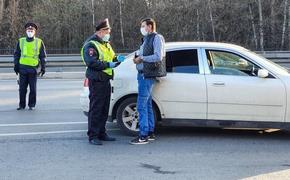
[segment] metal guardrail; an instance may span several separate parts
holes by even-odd
[[[78,61],[82,61],[81,58],[80,54],[54,54],[52,55],[48,55],[47,60],[49,62],[69,62]],[[6,63],[13,62],[13,56],[11,55],[0,55],[0,63]]]
[[[81,48],[60,48],[62,49],[56,48],[46,48],[47,55],[48,54],[78,54],[80,52]],[[0,48],[0,55],[10,55],[14,53],[15,49],[13,48]],[[118,52],[122,53],[131,52],[135,50],[133,49],[125,49],[117,48],[119,49],[114,49]]]
[[[84,66],[81,58],[80,54],[49,54],[47,58],[47,67],[77,67]],[[290,51],[265,51],[263,52],[256,52],[259,54],[274,62],[283,66],[287,68],[288,69],[290,69]],[[13,56],[11,55],[0,55],[0,68],[9,68],[13,67]],[[122,54],[126,55],[129,53],[123,53]]]
[[[259,51],[255,53],[257,53],[274,62],[288,69],[289,71],[290,69],[290,51],[269,51],[259,52]]]
[[[46,59],[46,63],[47,67],[77,67],[84,66],[83,62],[81,58],[80,54],[54,54],[52,55],[48,55]],[[11,55],[0,55],[0,68],[8,68],[13,67],[13,56]],[[120,54],[126,55],[129,53],[117,53]]]
[[[263,52],[255,52],[257,53],[267,58],[267,59],[272,60],[277,63],[281,63],[285,62],[286,63],[290,63],[290,51],[267,51]]]

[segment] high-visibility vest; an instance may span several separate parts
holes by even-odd
[[[40,47],[41,49],[42,40],[38,38],[34,38],[34,40],[30,42],[27,41],[25,37],[19,39],[19,44],[21,52],[21,55],[19,63],[23,65],[31,66],[35,66],[34,67],[38,65],[39,61]]]
[[[94,41],[92,40],[87,43],[92,43],[94,45],[98,52],[99,56],[99,60],[103,61],[104,62],[112,62],[115,57],[115,53],[112,48],[110,44],[108,43],[102,44],[97,41]],[[109,75],[112,75],[113,73],[113,69],[111,68],[106,68],[103,72]],[[85,44],[82,49],[81,52],[82,59],[85,64],[85,62],[83,53],[83,49],[86,44]]]

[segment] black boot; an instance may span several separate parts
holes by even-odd
[[[26,108],[22,107],[18,107],[17,110],[24,110]]]
[[[111,137],[106,134],[104,135],[99,136],[99,140],[106,141],[116,141],[116,138]]]
[[[102,145],[103,144],[100,140],[96,139],[91,139],[93,140],[89,140],[89,143],[93,145]]]

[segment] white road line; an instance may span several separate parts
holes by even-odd
[[[70,131],[54,131],[40,132],[36,132],[20,133],[12,133],[0,134],[0,137],[9,136],[17,136],[32,135],[36,135],[51,134],[55,134],[70,133],[85,132],[88,130],[72,130]]]
[[[12,133],[0,134],[0,137],[14,136],[18,136],[33,135],[39,135],[54,134],[59,134],[72,133],[87,132],[87,130],[70,130],[68,131],[55,131],[39,132],[35,132],[19,133]],[[107,131],[116,131],[120,129],[118,129],[107,129]]]
[[[81,121],[83,122],[61,122],[45,123],[28,123],[12,124],[0,124],[0,127],[10,127],[25,126],[41,126],[56,125],[65,125],[80,124],[86,124],[89,122],[85,122]]]

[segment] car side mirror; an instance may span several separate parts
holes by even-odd
[[[263,69],[259,69],[258,72],[258,77],[261,78],[265,78],[269,76],[269,72],[267,70]]]

